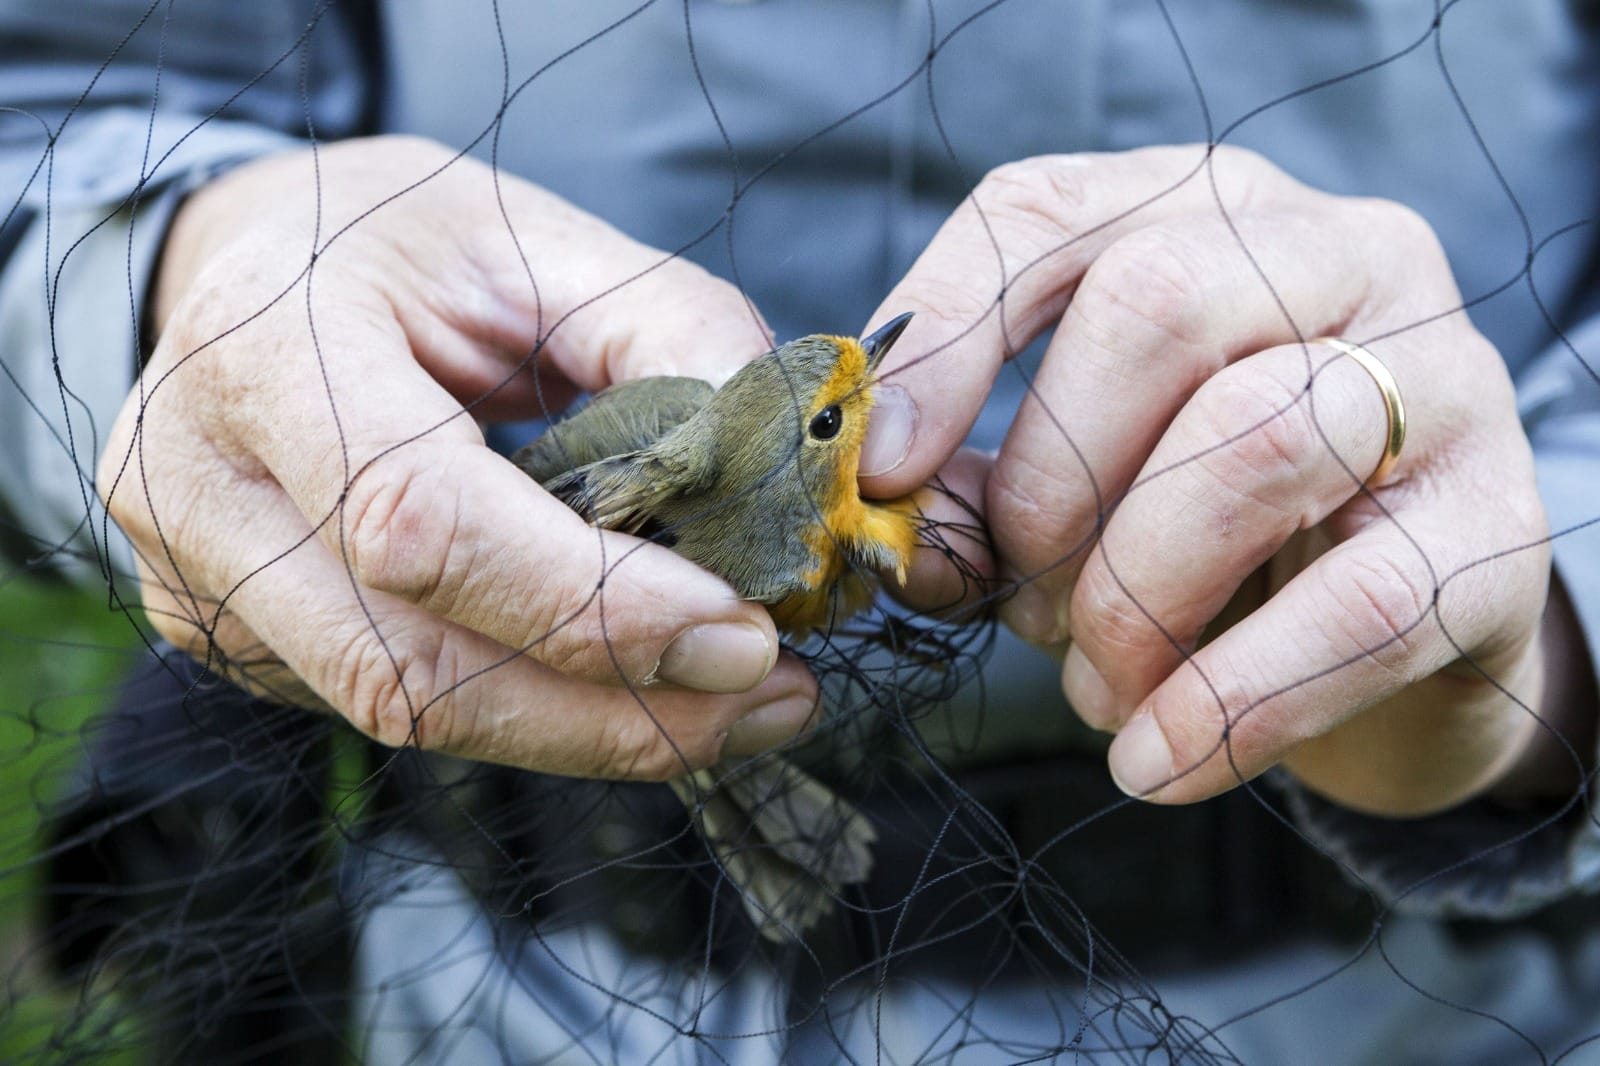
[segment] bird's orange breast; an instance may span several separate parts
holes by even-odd
[[[902,583],[916,542],[915,505],[909,497],[883,504],[868,503],[852,492],[843,493],[823,511],[824,524],[812,525],[801,534],[818,562],[800,578],[803,589],[769,607],[777,627],[786,632],[797,634],[838,625],[870,605],[878,587],[877,574],[852,565],[852,555],[892,559],[897,580]]]

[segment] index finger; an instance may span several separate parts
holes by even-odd
[[[1498,556],[1493,567],[1469,567],[1442,584],[1437,573],[1451,573],[1449,560],[1468,557],[1483,545],[1462,546],[1457,536],[1471,521],[1429,521],[1397,509],[1395,517],[1376,523],[1322,555],[1254,612],[1192,655],[1147,697],[1111,745],[1108,758],[1115,781],[1129,794],[1167,804],[1200,801],[1248,780],[1297,750],[1345,748],[1333,774],[1301,774],[1315,789],[1345,805],[1389,815],[1416,816],[1434,813],[1475,795],[1515,760],[1536,728],[1537,658],[1509,634],[1541,608],[1542,582],[1531,578],[1546,561],[1542,540]],[[1332,732],[1371,707],[1358,734],[1341,736]],[[1475,667],[1454,673],[1442,670],[1465,650]],[[1516,590],[1506,618],[1487,606],[1508,601],[1507,589]],[[1382,702],[1409,688],[1404,704]]]
[[[1045,156],[1003,166],[989,173],[952,215],[870,320],[874,326],[908,310],[917,314],[909,334],[886,356],[861,462],[863,490],[875,497],[900,496],[927,481],[961,445],[982,407],[999,367],[1058,319],[1084,271],[1111,244],[1131,231],[1165,220],[1219,210],[1217,197],[1230,211],[1246,201],[1294,183],[1253,154],[1237,150],[1192,146],[1143,149],[1124,153]]]

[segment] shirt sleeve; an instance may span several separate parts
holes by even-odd
[[[1484,798],[1426,819],[1383,819],[1356,814],[1316,796],[1294,783],[1287,773],[1274,771],[1273,781],[1285,793],[1289,811],[1308,838],[1389,903],[1407,911],[1443,917],[1513,919],[1574,893],[1600,891],[1600,821],[1582,797],[1519,809]],[[1600,661],[1600,418],[1600,317],[1596,315],[1533,361],[1517,379],[1519,409],[1534,451],[1538,482],[1551,524],[1554,567],[1569,596],[1584,633],[1591,671]],[[1600,707],[1588,707],[1584,713],[1600,716]]]
[[[212,0],[159,7],[123,2],[0,0],[0,337],[0,455],[0,550],[23,561],[90,580],[108,565],[125,574],[128,550],[101,511],[93,486],[100,448],[139,371],[146,294],[168,224],[186,194],[238,163],[302,143],[308,126],[325,138],[363,132],[375,75],[373,28],[343,11],[320,18],[309,1],[252,6]]]

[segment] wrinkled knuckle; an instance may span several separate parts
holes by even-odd
[[[388,635],[381,641],[367,631],[354,636],[340,655],[335,695],[352,724],[365,735],[390,748],[413,747],[423,750],[447,750],[451,747],[456,701],[450,698],[434,699],[449,686],[451,656],[441,629],[431,634]]]
[[[1350,654],[1365,656],[1409,682],[1425,673],[1419,664],[1425,618],[1432,601],[1417,580],[1388,553],[1351,554],[1325,581],[1331,608],[1328,623],[1349,647]]]
[[[1201,441],[1216,445],[1203,456],[1202,463],[1216,482],[1233,489],[1254,490],[1299,482],[1324,445],[1311,418],[1303,393],[1268,375],[1238,373],[1222,375],[1209,380],[1193,401]]]
[[[536,576],[542,581],[525,603],[525,636],[522,648],[534,658],[564,674],[605,682],[621,681],[625,679],[611,657],[618,647],[618,633],[623,618],[613,617],[609,628],[601,622],[597,585],[573,582],[565,575],[546,569]]]
[[[342,514],[345,552],[353,573],[362,584],[426,605],[442,597],[448,599],[458,594],[466,576],[462,548],[455,543],[459,522],[459,496],[445,487],[450,483],[428,464],[404,459],[383,463],[355,478],[344,495]]]
[[[238,326],[243,316],[238,313],[241,301],[237,278],[232,270],[234,255],[226,250],[197,271],[184,290],[171,315],[163,327],[153,361],[158,363],[187,356],[206,347]]]
[[[180,482],[172,478],[157,478],[157,484],[140,483],[138,471],[126,473],[114,493],[108,512],[133,543],[181,573],[183,586],[212,589],[230,587],[242,577],[237,559],[217,550],[234,542],[236,534],[219,525],[211,495],[189,488],[205,469],[197,463]]]
[[[986,486],[985,510],[990,517],[996,539],[1004,551],[1015,545],[1026,545],[1037,539],[1045,509],[1037,494],[1040,485],[1031,475],[1033,465],[1015,457],[1003,457],[996,463]]]
[[[627,682],[625,672],[611,663],[604,653],[605,636],[597,634],[592,636],[580,631],[580,623],[567,614],[559,616],[552,625],[540,629],[529,640],[529,653],[539,661],[565,675],[607,683]]]
[[[225,389],[231,407],[236,400],[233,390],[259,381],[280,362],[275,351],[260,352],[250,359],[223,358],[206,354],[234,339],[248,339],[250,346],[279,348],[302,339],[304,310],[285,297],[285,288],[294,280],[296,271],[279,258],[260,254],[261,247],[287,246],[305,237],[304,232],[291,223],[262,221],[232,243],[226,244],[193,276],[164,327],[152,362],[183,364],[182,387],[197,391]]]
[[[1085,536],[1073,512],[1074,487],[1063,472],[1048,464],[1042,465],[1015,453],[1003,453],[991,472],[986,488],[985,511],[990,517],[991,534],[1002,554],[1031,568],[1054,560],[1046,557],[1065,553],[1068,558],[1083,546],[1073,542]],[[1090,515],[1091,523],[1098,516]]]
[[[993,290],[981,285],[973,285],[969,279],[945,276],[935,271],[919,271],[915,282],[915,298],[919,306],[916,312],[920,329],[925,329],[925,336],[959,336],[992,313],[997,305]]]
[[[1099,336],[1100,346],[1118,355],[1133,356],[1155,354],[1174,347],[1187,349],[1202,346],[1211,340],[1211,323],[1206,311],[1206,253],[1187,236],[1165,227],[1153,227],[1135,231],[1112,244],[1089,268],[1073,303],[1076,314]]]
[[[614,714],[603,730],[597,748],[593,775],[604,778],[643,781],[666,781],[680,777],[691,770],[701,768],[688,760],[684,749],[674,745],[654,718],[641,712]]]
[[[1082,217],[1089,199],[1085,168],[1066,156],[1040,156],[1004,164],[990,171],[975,190],[974,199],[983,210],[1023,222],[1028,232],[1040,232],[1051,242],[1076,235],[1068,220]]]
[[[1073,591],[1071,612],[1073,640],[1082,642],[1087,652],[1108,662],[1130,651],[1146,651],[1154,635],[1159,640],[1159,632],[1137,603],[1116,583],[1107,565],[1092,562],[1082,573]]]

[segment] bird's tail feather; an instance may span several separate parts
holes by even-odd
[[[727,760],[671,783],[731,880],[739,887],[747,913],[765,939],[781,943],[798,938],[829,913],[842,886],[864,882],[870,876],[876,831],[856,808],[822,783],[786,760],[771,755],[747,761]]]

